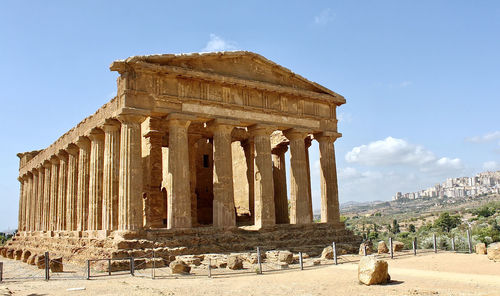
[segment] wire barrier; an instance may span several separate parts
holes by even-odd
[[[318,252],[313,252],[311,257],[307,252],[318,245],[302,246],[302,251],[298,251],[293,247],[294,252],[258,247],[251,251],[237,253],[223,254],[183,255],[174,259],[170,256],[160,256],[153,250],[139,257],[88,259],[83,266],[64,261],[62,257],[51,256],[48,251],[41,255],[22,258],[17,252],[15,258],[31,264],[23,264],[16,260],[8,259],[0,263],[0,281],[59,280],[71,279],[92,280],[113,276],[126,275],[155,279],[165,279],[207,277],[233,277],[253,274],[258,275],[275,272],[290,272],[348,263],[357,263],[362,257],[372,254],[382,259],[394,259],[419,255],[429,255],[441,252],[472,253],[472,245],[469,231],[466,237],[440,237],[433,235],[431,239],[419,240],[415,237],[411,242],[411,248],[403,249],[401,243],[393,241],[392,237],[387,240],[385,251],[379,254],[369,246],[368,242],[364,241],[360,247],[359,254],[348,254],[344,247],[334,242],[324,250],[320,258]]]

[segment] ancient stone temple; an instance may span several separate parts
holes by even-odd
[[[342,96],[254,53],[239,51],[235,52],[138,56],[112,62],[110,69],[119,73],[116,97],[43,150],[20,153],[19,179],[20,183],[19,232],[10,247],[34,252],[50,250],[67,259],[78,262],[95,257],[124,257],[155,248],[160,256],[191,253],[241,251],[251,249],[258,245],[276,248],[302,248],[328,245],[332,240],[347,244],[359,242],[340,222],[334,142],[342,135],[337,130],[336,108],[346,102]],[[319,143],[321,187],[321,223],[313,223],[309,158],[309,148],[313,140]],[[291,167],[285,168],[285,157],[289,154]],[[291,173],[287,185],[286,168]]]

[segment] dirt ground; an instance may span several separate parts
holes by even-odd
[[[483,255],[458,254],[446,252],[438,253],[426,252],[415,257],[410,254],[399,256],[394,259],[387,258],[389,265],[389,272],[393,281],[388,285],[370,286],[359,285],[357,278],[357,256],[343,257],[339,265],[324,265],[309,267],[302,271],[295,269],[269,272],[259,275],[250,272],[220,275],[209,278],[205,276],[182,276],[159,279],[152,279],[145,276],[116,275],[109,277],[98,277],[92,280],[78,279],[55,279],[47,282],[43,280],[9,280],[0,284],[0,295],[173,295],[340,295],[500,295],[500,262],[495,263]],[[4,269],[23,263],[6,259]]]

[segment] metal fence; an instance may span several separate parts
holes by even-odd
[[[88,280],[119,275],[126,275],[156,279],[180,277],[181,274],[174,273],[168,265],[169,261],[156,255],[154,250],[140,257],[93,259],[88,259],[84,267],[66,262],[62,262],[60,258],[51,258],[49,251],[36,259],[35,265],[21,264],[13,264],[14,260],[0,263],[0,281],[51,280],[77,279]],[[292,254],[292,258],[282,261],[279,256],[279,250],[267,250],[262,247],[256,247],[254,251],[241,253],[227,254],[213,254],[182,256],[183,260],[187,257],[193,258],[192,262],[186,262],[191,270],[181,276],[192,277],[226,277],[253,274],[260,275],[264,273],[287,271],[297,271],[347,263],[354,263],[359,261],[361,256],[369,255],[367,244],[363,244],[359,254],[340,254],[336,242],[331,243],[332,250],[326,258],[310,257],[304,252],[300,251]],[[375,254],[381,258],[392,259],[405,256],[415,256],[419,254],[430,254],[450,250],[440,248],[436,236],[433,234],[433,249],[418,248],[417,238],[412,239],[412,249],[395,252],[393,239],[389,237],[388,244],[389,253]],[[472,253],[471,233],[467,232],[467,250],[456,249],[455,238],[451,238],[451,251],[458,252]],[[240,267],[234,270],[227,268],[229,256],[240,256],[245,255]],[[304,246],[306,251],[310,246]]]

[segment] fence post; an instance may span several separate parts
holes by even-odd
[[[257,256],[259,268],[259,274],[262,274],[261,256],[260,252],[260,248],[258,246],[257,249]]]
[[[455,250],[455,240],[453,236],[451,239],[451,246],[453,253]]]
[[[3,262],[0,262],[0,282],[4,281],[3,280]]]
[[[391,259],[393,259],[394,255],[393,248],[393,244],[392,237],[389,237],[389,248]]]
[[[47,282],[50,278],[50,263],[49,252],[45,252],[45,279]]]
[[[367,248],[366,243],[363,243],[363,255],[366,256],[367,256]]]
[[[434,252],[437,253],[437,247],[436,236],[437,235],[433,234],[433,242]]]
[[[413,244],[412,242],[414,256],[418,255],[417,254],[417,250],[416,252],[417,248],[417,241],[416,236],[413,240]]]
[[[471,230],[467,229],[467,233],[468,247],[469,254],[473,253],[472,252],[472,244],[470,235],[470,231]]]
[[[132,256],[130,259],[130,272],[133,277],[134,275],[134,267],[135,269],[134,263],[134,259]]]
[[[153,259],[152,266],[152,279],[155,279],[155,273],[156,257],[154,249],[152,252]]]
[[[333,251],[334,263],[336,266],[338,262],[337,261],[337,255],[336,248],[336,244],[334,241],[332,244]]]
[[[108,275],[111,276],[111,259],[108,259]]]
[[[208,264],[208,277],[211,278],[211,258],[207,258],[209,259]]]
[[[303,270],[303,257],[302,252],[299,252],[299,257],[300,269]]]
[[[91,271],[90,266],[91,260],[87,260],[87,280],[90,280],[91,275]]]

